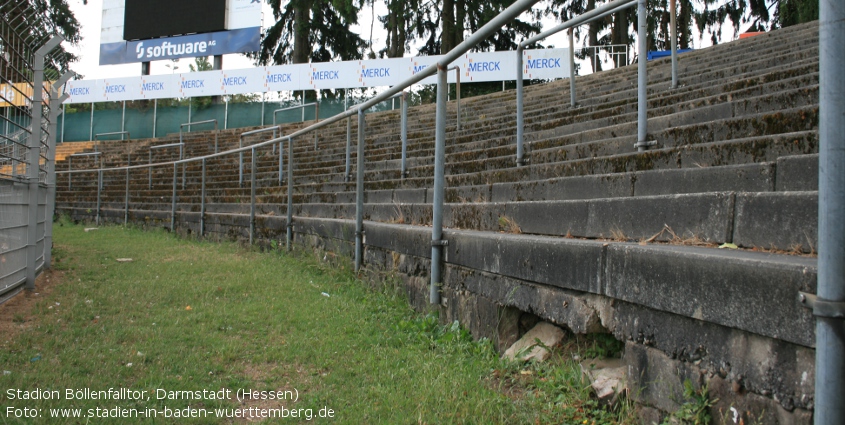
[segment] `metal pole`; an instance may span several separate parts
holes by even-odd
[[[288,146],[288,168],[287,172],[288,176],[287,189],[287,201],[286,248],[289,252],[292,247],[292,210],[293,202],[292,198],[293,184],[293,170],[292,166],[293,150],[293,138],[287,138]]]
[[[574,108],[576,107],[576,99],[575,66],[575,52],[574,37],[573,35],[574,31],[573,27],[568,30],[569,43],[570,47],[569,56],[570,86],[570,97],[571,107]]]
[[[461,92],[460,71],[460,67],[455,66],[456,74],[456,95],[457,117],[457,131],[461,131]]]
[[[520,43],[517,48],[516,55],[516,117],[517,121],[516,126],[516,143],[517,147],[516,156],[516,162],[517,166],[523,166],[524,149],[523,145],[524,135],[524,104],[523,100],[524,92],[523,86],[524,82],[523,71],[524,73],[523,58],[524,48]]]
[[[50,101],[49,129],[47,161],[47,203],[45,213],[44,264],[46,269],[51,267],[51,256],[53,225],[53,217],[55,212],[56,190],[56,183],[55,156],[57,142],[59,138],[57,132],[57,121],[60,114],[59,106],[67,99],[68,95],[64,93],[60,98],[58,95],[58,88],[62,86],[73,74],[67,73],[51,86]]]
[[[351,178],[351,117],[347,117],[347,135],[345,157],[345,168],[344,181],[348,182]]]
[[[93,101],[91,104],[90,124],[89,133],[89,140],[93,140],[93,130],[94,110],[95,105]]]
[[[252,245],[254,241],[255,223],[256,195],[256,151],[254,147],[251,151],[251,183],[250,206],[250,216],[249,239],[249,244]]]
[[[186,165],[184,162],[182,165],[182,189],[185,189],[186,183]],[[179,147],[180,151],[180,155],[179,159],[181,160],[184,159],[184,141],[183,143],[180,136],[180,143]]]
[[[670,11],[671,53],[672,75],[672,83],[671,88],[677,88],[678,80],[678,75],[677,68],[678,64],[677,57],[677,38],[676,15],[676,0],[670,0]]]
[[[192,99],[189,99],[188,120],[188,132],[192,131],[191,130],[191,126],[190,124],[192,120]]]
[[[173,163],[173,172],[172,193],[172,197],[171,220],[171,232],[175,234],[176,214],[176,204],[177,172],[178,174],[177,168],[177,164]]]
[[[30,291],[35,289],[36,268],[38,232],[38,217],[39,181],[40,167],[39,169],[42,130],[42,105],[43,95],[44,57],[65,39],[60,36],[54,36],[35,52],[33,64],[33,86],[31,128],[32,128],[28,145],[28,161],[27,168],[28,192],[28,210],[26,272],[26,279],[25,288]],[[12,164],[15,168],[18,164]]]
[[[121,128],[121,132],[125,131],[125,119],[126,105],[126,101],[124,100],[122,104],[122,113]]]
[[[818,233],[819,243],[817,296],[821,300],[837,303],[841,313],[845,295],[845,172],[845,127],[845,75],[841,72],[845,64],[845,4],[838,0],[821,0],[819,4],[819,70],[820,74],[819,161],[819,188]],[[842,397],[845,392],[845,338],[842,319],[816,316],[816,364],[814,421],[816,425],[831,425],[845,423],[845,406],[842,402]]]
[[[64,140],[65,131],[66,113],[66,104],[62,103],[62,114],[61,141],[63,144]]]
[[[206,160],[204,157],[202,160],[202,172],[201,195],[201,207],[200,226],[199,233],[201,239],[204,235],[205,222],[206,202],[205,203],[206,196]]]
[[[280,186],[283,181],[283,147],[282,142],[279,142],[279,151],[278,176],[278,180]],[[274,144],[274,149],[276,145]]]
[[[151,182],[152,184],[151,173],[152,167],[148,167],[148,189],[151,189]],[[152,164],[152,152],[150,149],[148,152],[149,160],[149,164]]]
[[[154,99],[154,106],[153,125],[153,130],[152,137],[155,138],[156,136],[157,115],[157,99]]]
[[[261,126],[264,126],[264,120],[266,97],[266,93],[262,93],[261,110],[261,120],[260,122]]]
[[[364,110],[359,108],[358,111],[358,136],[356,180],[356,219],[355,242],[355,265],[354,269],[357,273],[362,266],[363,246],[363,233],[364,183],[364,156],[365,134],[365,115]]]
[[[407,129],[408,107],[407,92],[403,92],[401,98],[401,141],[402,145],[401,160],[401,177],[405,179],[408,175],[407,164]]]
[[[97,192],[97,199],[96,216],[95,221],[97,225],[100,225],[101,205],[101,193],[103,178],[103,171],[98,169]]]
[[[68,169],[69,173],[68,174],[68,190],[72,190],[72,173],[69,172],[72,171],[72,155],[71,155],[67,157],[68,161]],[[13,169],[13,170],[17,168],[17,166]]]
[[[445,153],[446,119],[447,76],[445,67],[438,67],[437,99],[436,116],[435,147],[434,184],[432,208],[433,212],[432,225],[432,238],[430,304],[440,305],[440,288],[442,284],[442,271],[443,247],[445,243],[442,238],[443,207],[445,191]]]
[[[125,179],[125,200],[124,223],[125,227],[128,223],[129,200],[129,178],[130,180],[129,172],[129,168],[126,168]]]
[[[648,145],[646,141],[647,133],[647,33],[646,0],[638,0],[638,125],[637,142],[636,147],[639,152],[643,152],[647,150]]]
[[[227,129],[228,121],[228,101],[225,101],[224,104],[224,129]],[[216,149],[215,152],[216,154]]]

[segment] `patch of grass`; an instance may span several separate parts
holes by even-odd
[[[328,266],[311,253],[263,253],[225,244],[177,239],[166,232],[107,226],[86,234],[82,227],[65,223],[54,228],[56,266],[63,270],[63,282],[34,304],[25,331],[12,338],[0,354],[0,362],[9,373],[0,376],[3,389],[60,390],[59,400],[4,400],[7,407],[40,409],[43,423],[127,423],[127,418],[85,418],[97,408],[157,409],[156,420],[131,419],[136,423],[246,423],[244,419],[163,417],[165,409],[280,409],[309,409],[314,418],[325,406],[334,411],[337,423],[564,423],[633,424],[630,414],[603,410],[593,401],[574,364],[562,358],[543,365],[516,366],[502,362],[489,341],[476,341],[456,323],[441,325],[437,317],[414,314],[404,297],[370,290],[353,276],[347,260]],[[95,391],[124,388],[143,391],[151,398],[138,400],[65,400],[65,389],[87,389]],[[157,399],[158,391],[221,391],[232,390],[224,399]],[[237,389],[296,394],[296,400],[237,400]],[[50,409],[80,409],[81,419],[51,418]],[[32,419],[5,418],[5,423],[33,423]],[[132,258],[132,262],[117,262],[116,258]]]

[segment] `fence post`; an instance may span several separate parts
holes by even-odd
[[[94,112],[95,106],[94,102],[91,102],[90,126],[89,133],[89,140],[93,140],[93,132]]]
[[[359,107],[358,112],[358,136],[356,180],[356,219],[355,242],[355,265],[354,269],[357,273],[360,269],[363,261],[363,240],[364,232],[363,228],[364,188],[364,162],[365,128],[365,111]]]
[[[445,191],[445,150],[446,128],[446,101],[448,88],[446,67],[438,64],[438,70],[436,118],[435,147],[434,180],[432,210],[433,214],[432,221],[432,232],[431,245],[432,249],[431,264],[430,303],[436,305],[440,305],[440,288],[442,284],[442,270],[443,248],[446,243],[442,238],[443,207]]]
[[[57,128],[57,122],[58,118],[61,114],[59,107],[70,95],[64,94],[60,97],[58,95],[58,88],[62,86],[73,74],[69,72],[61,76],[50,88],[50,106],[48,147],[47,162],[47,203],[45,213],[45,226],[44,259],[45,268],[51,268],[51,255],[53,224],[53,217],[55,212],[56,192],[55,153],[58,139]]]
[[[30,291],[35,289],[36,268],[38,233],[38,203],[39,197],[40,155],[42,132],[42,113],[44,65],[44,57],[65,39],[60,36],[54,36],[36,51],[33,62],[33,92],[32,101],[31,132],[28,144],[28,152],[27,175],[29,195],[28,204],[27,250],[26,261],[26,279],[25,288]],[[50,248],[44,246],[45,250]]]
[[[351,178],[351,117],[347,117],[347,135],[345,157],[345,166],[344,181],[348,182]]]
[[[153,124],[153,130],[152,137],[155,138],[156,136],[157,116],[157,99],[154,99],[154,105]]]

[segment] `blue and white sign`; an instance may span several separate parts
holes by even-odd
[[[292,65],[269,66],[265,68],[266,72],[265,83],[267,92],[280,91],[291,91],[302,90],[308,88],[309,80],[302,81],[303,78],[309,75],[310,64],[296,64]]]
[[[100,42],[100,65],[120,64],[227,54],[258,51],[260,47],[261,19],[261,2],[254,0],[227,0],[227,12],[226,31],[143,40],[127,41],[123,39],[125,0],[103,0],[102,24]]]
[[[569,78],[569,49],[563,48],[558,49],[547,49],[523,50],[523,77],[527,79],[544,79],[565,78]]]
[[[355,88],[360,87],[386,87],[398,84],[430,66],[435,66],[442,56],[423,57],[286,65],[219,71],[211,71],[169,75],[134,77],[120,79],[72,81],[67,87],[71,87],[69,103],[96,102],[116,100],[149,99],[258,93],[284,91]],[[468,53],[450,65],[460,67],[461,82],[501,81],[514,80],[517,74],[515,51]],[[522,77],[530,79],[552,79],[569,77],[568,58],[568,48],[524,50]],[[436,84],[436,75],[422,80],[417,84]],[[456,73],[450,70],[447,75],[449,84],[456,82]],[[177,49],[169,45],[163,49]]]
[[[264,67],[255,68],[232,70],[226,70],[222,71],[222,76],[221,80],[223,93],[228,95],[237,94],[254,93],[266,91],[266,71]]]
[[[206,71],[204,72],[199,72],[179,74],[179,85],[180,97],[194,97],[220,95],[223,94],[222,71]]]
[[[164,75],[144,76],[141,77],[141,99],[150,99],[173,98],[179,97],[180,93],[179,86],[179,75],[169,74]]]

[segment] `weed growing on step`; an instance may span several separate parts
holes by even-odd
[[[710,399],[707,385],[703,385],[700,389],[696,390],[691,381],[688,379],[684,381],[684,400],[678,410],[667,417],[661,425],[707,425],[711,423],[710,408],[719,400],[712,400]]]
[[[522,232],[521,228],[518,224],[512,217],[506,216],[499,216],[498,220],[499,230],[506,233],[521,234]]]

